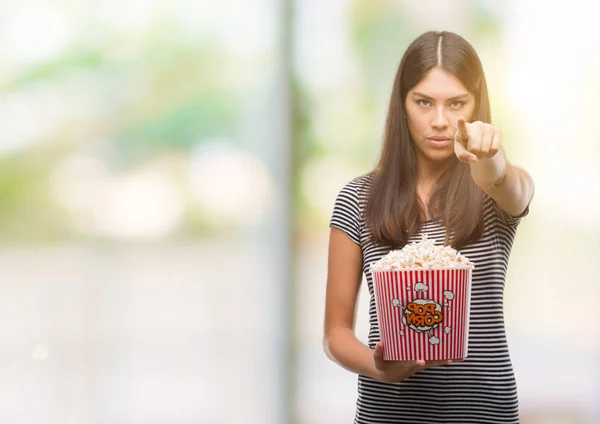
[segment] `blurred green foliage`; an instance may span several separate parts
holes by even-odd
[[[268,71],[262,81],[248,78],[243,59],[226,50],[218,36],[201,42],[194,40],[169,19],[157,19],[144,34],[130,37],[108,31],[101,44],[89,42],[83,37],[62,53],[46,60],[22,67],[0,79],[3,96],[33,92],[41,88],[52,91],[59,100],[84,95],[90,107],[86,117],[69,117],[68,113],[49,131],[23,148],[0,155],[0,236],[5,240],[51,240],[80,237],[74,230],[70,213],[53,198],[49,181],[63,159],[71,154],[85,154],[98,158],[115,174],[132,171],[160,158],[177,156],[183,165],[205,140],[226,139],[245,148],[242,122],[251,118],[259,105],[251,95],[268,86]],[[314,125],[336,95],[349,95],[340,91],[323,96],[299,75],[293,75],[292,117],[295,164],[293,169],[295,198],[301,227],[322,224],[318,212],[308,206],[301,188],[301,174],[312,162],[333,154],[368,170],[381,143],[382,125],[396,68],[404,49],[418,31],[404,4],[382,0],[369,2],[354,0],[350,9],[349,34],[353,66],[358,76],[351,93],[353,122],[326,122],[327,126],[351,125],[342,135],[352,134],[341,151],[332,145]],[[209,234],[215,231],[199,209],[184,198],[184,218],[179,230],[181,234]],[[474,31],[486,37],[495,37],[499,30],[498,21],[490,10],[474,0]],[[254,58],[260,69],[268,69],[274,59],[272,53]],[[186,189],[181,173],[168,176]]]

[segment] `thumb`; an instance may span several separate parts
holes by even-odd
[[[456,137],[460,143],[466,145],[469,139],[469,134],[467,128],[466,119],[463,117],[459,117],[457,121],[457,132]]]
[[[374,354],[374,359],[377,361],[383,361],[383,346],[381,342],[378,342],[375,347]]]
[[[468,163],[476,163],[478,160],[477,156],[467,150],[463,144],[457,140],[455,140],[454,147],[455,153],[457,157],[461,162]]]

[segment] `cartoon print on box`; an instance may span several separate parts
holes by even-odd
[[[443,322],[446,311],[450,309],[449,302],[454,299],[454,295],[451,291],[446,290],[443,295],[448,302],[444,302],[443,306],[439,303],[432,299],[424,298],[417,298],[413,300],[404,307],[399,299],[395,298],[392,301],[392,306],[402,309],[402,322],[405,326],[418,333],[428,332],[429,338],[429,344],[436,345],[440,343],[440,338],[434,335],[433,330],[438,328]],[[428,291],[429,287],[425,284],[421,282],[417,282],[414,286],[414,290],[419,293],[424,293]],[[451,327],[445,325],[444,332],[448,335],[451,331]],[[403,328],[399,333],[401,337],[406,334]],[[406,290],[412,290],[409,285]]]

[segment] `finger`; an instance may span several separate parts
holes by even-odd
[[[500,130],[496,130],[498,131],[495,131],[492,138],[492,142],[490,150],[490,156],[488,157],[492,157],[496,155],[500,149],[502,140],[502,133]]]
[[[411,367],[410,365],[408,372],[408,376],[416,373],[426,368],[426,361],[424,360],[418,360],[410,363]]]
[[[375,361],[383,361],[383,346],[380,342],[376,344],[376,345],[373,353]]]
[[[458,142],[455,142],[455,154],[460,161],[466,163],[476,163],[478,159],[477,158],[474,154],[470,153],[463,145]]]
[[[494,129],[489,129],[483,132],[481,139],[481,149],[480,156],[483,157],[490,157],[494,154],[491,154],[493,139],[493,138],[495,131]]]
[[[480,128],[475,128],[471,130],[471,135],[466,146],[468,151],[469,152],[478,157],[480,157],[482,150],[482,141],[483,134]]]
[[[454,362],[451,360],[436,360],[434,361],[427,361],[426,366],[426,368],[437,367],[439,366],[452,364]]]
[[[469,140],[470,135],[467,129],[466,121],[464,117],[459,117],[457,121],[457,131],[458,137],[460,141],[466,144]]]

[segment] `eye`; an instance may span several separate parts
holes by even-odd
[[[430,100],[420,99],[416,101],[417,104],[422,107],[429,107],[431,104]]]
[[[462,101],[453,101],[450,105],[452,109],[459,109],[463,107],[464,106],[464,102]]]

